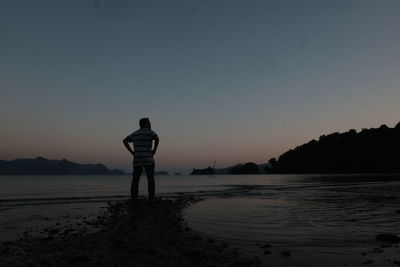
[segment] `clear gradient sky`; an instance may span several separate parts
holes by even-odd
[[[0,159],[26,158],[40,156],[58,159],[65,158],[82,163],[101,162],[112,168],[131,169],[131,157],[122,144],[122,139],[137,128],[140,117],[149,117],[160,138],[159,152],[156,157],[159,169],[188,172],[192,167],[206,167],[217,159],[217,168],[248,161],[263,163],[287,150],[324,134],[379,126],[384,123],[392,127],[400,120],[400,1],[365,0],[317,1],[217,1],[163,1],[104,1],[65,0],[31,1],[1,0],[0,5]]]

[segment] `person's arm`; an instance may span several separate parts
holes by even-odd
[[[152,151],[153,155],[156,153],[158,145],[159,145],[159,139],[157,135],[156,135],[152,138],[155,140],[154,147]]]
[[[127,150],[133,155],[134,155],[134,152],[131,147],[129,143],[132,142],[130,138],[128,137],[130,136],[126,137],[123,141],[123,143]]]

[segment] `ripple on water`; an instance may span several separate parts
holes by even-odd
[[[319,198],[312,200],[305,195],[299,200],[289,195],[285,197],[280,196],[268,197],[211,198],[194,205],[187,210],[185,216],[189,224],[193,229],[237,247],[246,253],[261,256],[266,259],[273,259],[277,263],[283,261],[280,252],[287,250],[292,251],[290,258],[281,264],[306,264],[310,266],[319,266],[322,261],[328,261],[334,266],[351,263],[359,265],[360,261],[365,259],[364,253],[380,246],[374,239],[375,233],[384,232],[400,233],[398,222],[399,214],[391,211],[392,207],[381,208],[358,201],[348,202],[348,193],[344,193],[340,201],[340,194],[336,195],[335,201],[331,201],[332,197],[328,197],[329,201],[323,201]],[[265,257],[259,244],[267,244],[271,245]],[[369,254],[370,258],[378,257],[381,261],[385,258],[376,254]],[[396,248],[387,249],[389,256],[400,252],[393,252]]]

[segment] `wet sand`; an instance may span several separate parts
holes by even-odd
[[[91,227],[86,223],[95,220],[100,213],[101,215],[107,205],[106,201],[101,202],[68,203],[46,204],[36,204],[16,206],[10,206],[3,209],[0,208],[0,243],[7,241],[12,241],[24,235],[28,234],[32,236],[42,237],[46,236],[49,231],[55,228],[62,229],[71,228],[78,232],[81,229],[85,230]]]
[[[79,224],[87,226],[76,228],[72,226],[56,225],[47,228],[42,236],[33,235],[27,232],[16,241],[5,241],[0,246],[0,266],[261,266],[261,259],[244,256],[224,243],[199,235],[188,227],[182,216],[182,211],[190,205],[201,200],[188,196],[181,197],[159,199],[154,202],[148,202],[142,199],[135,203],[128,201],[122,201],[110,204],[106,211],[94,220],[84,220]]]

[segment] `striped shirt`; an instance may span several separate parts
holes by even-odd
[[[141,128],[126,137],[129,142],[133,142],[134,151],[134,155],[133,166],[142,166],[155,164],[152,151],[153,140],[158,139],[157,134],[153,130],[146,128]]]

